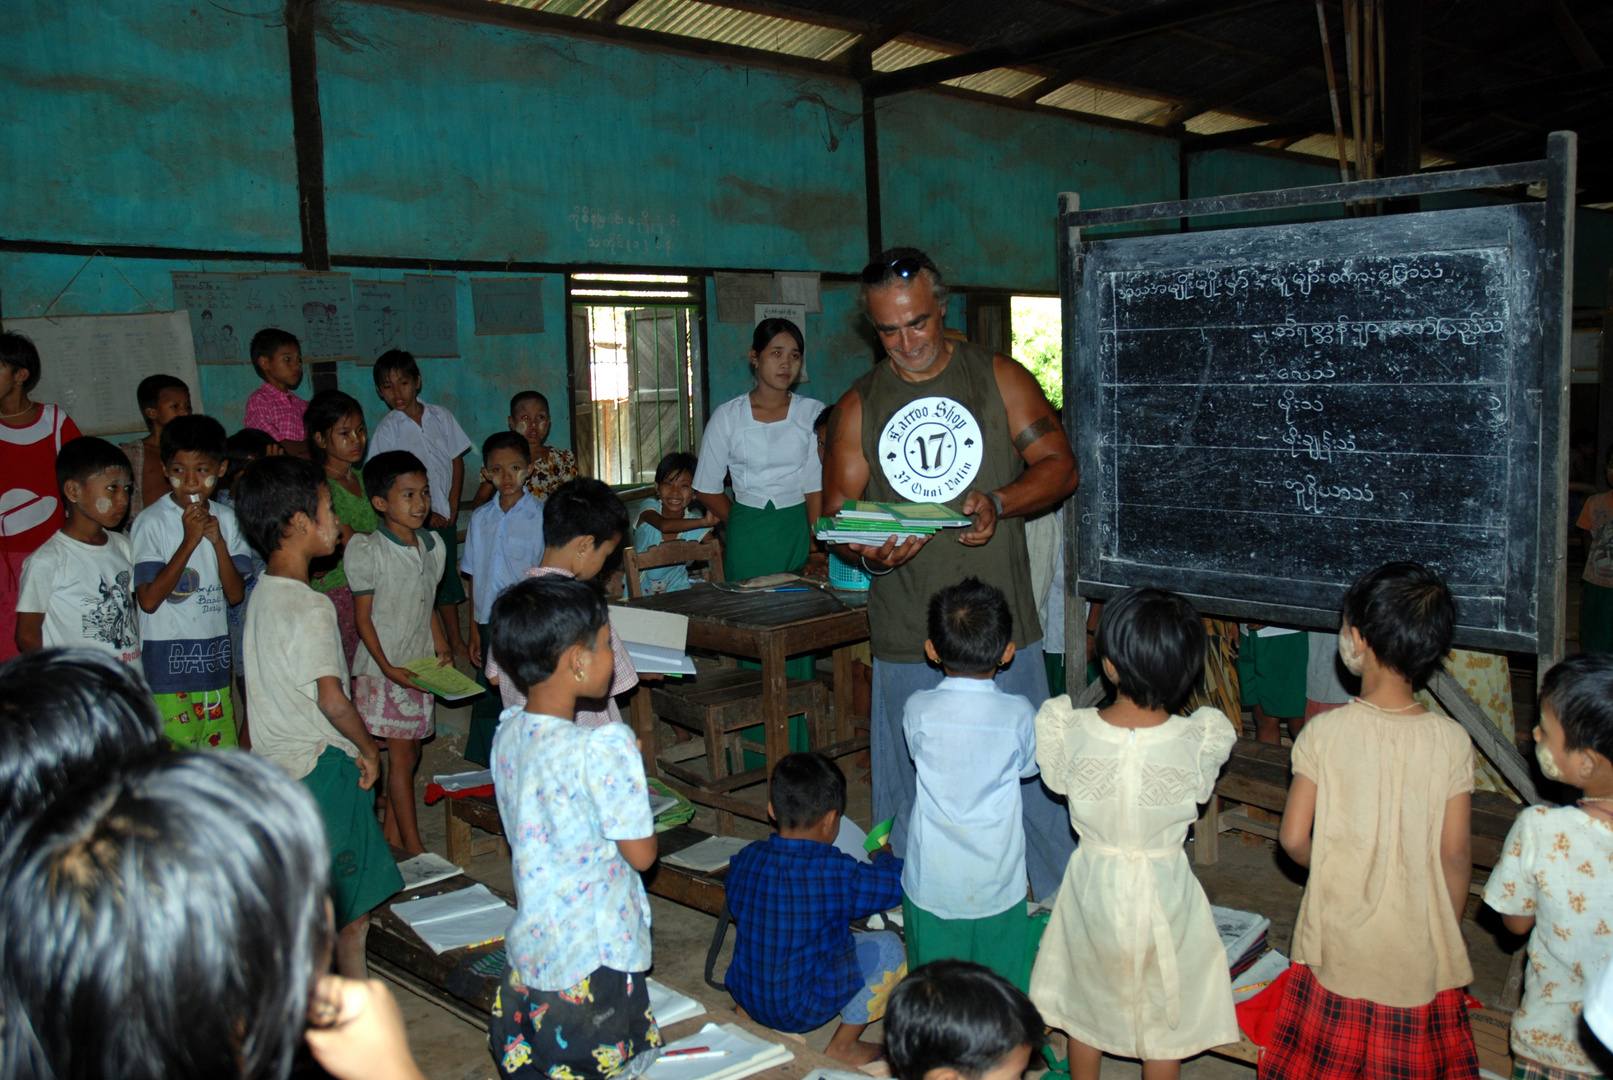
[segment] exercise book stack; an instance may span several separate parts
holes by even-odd
[[[736,1080],[793,1060],[794,1054],[786,1048],[749,1033],[736,1024],[708,1023],[697,1033],[667,1045],[645,1074],[652,1080]]]
[[[850,501],[832,518],[818,518],[816,538],[824,542],[853,543],[879,546],[892,536],[896,536],[900,544],[906,537],[927,538],[942,529],[972,525],[971,519],[956,513],[939,503],[880,503],[865,501]]]

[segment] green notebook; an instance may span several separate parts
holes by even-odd
[[[410,671],[417,686],[443,699],[460,699],[484,692],[482,687],[452,666],[440,666],[435,655],[414,660],[401,665],[406,670]]]

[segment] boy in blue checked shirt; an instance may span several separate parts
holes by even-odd
[[[888,931],[852,934],[848,922],[893,907],[901,898],[902,861],[884,850],[866,865],[832,846],[846,805],[846,779],[837,764],[817,753],[791,753],[779,761],[771,777],[769,811],[778,826],[777,834],[742,849],[731,861],[726,880],[727,900],[738,930],[733,958],[724,980],[729,991],[749,1018],[780,1031],[803,1032],[818,1028],[838,1013],[842,1019],[825,1053],[854,1066],[877,1059],[883,1048],[859,1039],[868,1024],[883,1017],[889,991],[906,975],[906,957],[900,938]]]

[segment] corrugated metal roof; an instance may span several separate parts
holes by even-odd
[[[858,35],[842,30],[781,17],[738,10],[692,0],[641,0],[618,20],[620,25],[642,28],[820,60],[832,59],[855,41]]]
[[[1146,97],[1084,82],[1073,82],[1057,89],[1039,99],[1037,104],[1144,124],[1150,117],[1158,114],[1162,105],[1175,104],[1164,99]]]

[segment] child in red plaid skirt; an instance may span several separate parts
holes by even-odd
[[[1421,708],[1412,693],[1433,674],[1450,646],[1456,610],[1450,592],[1437,575],[1416,563],[1390,563],[1356,581],[1346,593],[1338,649],[1346,669],[1362,678],[1360,697],[1307,723],[1294,744],[1293,779],[1280,830],[1280,844],[1296,862],[1311,869],[1293,938],[1295,966],[1278,1011],[1275,1031],[1259,1063],[1259,1080],[1336,1080],[1389,1077],[1399,1080],[1476,1080],[1479,1071],[1462,991],[1473,977],[1460,927],[1471,874],[1470,807],[1473,776],[1469,738],[1457,723]]]

